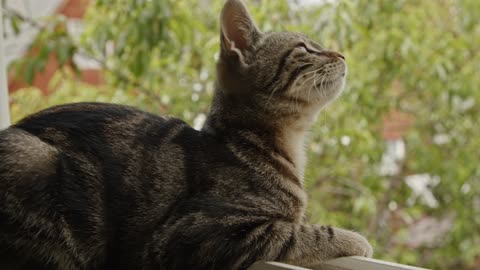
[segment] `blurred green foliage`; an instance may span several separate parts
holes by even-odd
[[[302,7],[285,1],[271,0],[257,1],[249,0],[248,4],[261,29],[266,31],[283,30],[302,32],[329,48],[338,50],[345,54],[349,67],[348,85],[343,96],[323,112],[314,128],[308,147],[310,160],[307,171],[306,184],[310,195],[309,218],[311,222],[331,224],[354,229],[366,234],[374,244],[377,258],[437,269],[473,269],[480,256],[480,120],[480,50],[480,0],[446,0],[426,1],[404,0],[355,0],[327,1],[325,5]],[[48,96],[42,96],[39,91],[31,88],[16,92],[12,97],[12,113],[15,120],[48,106],[75,101],[97,101],[129,104],[152,112],[173,114],[193,124],[198,116],[206,114],[214,88],[215,65],[219,44],[218,17],[223,1],[203,0],[121,0],[96,0],[91,4],[85,23],[85,31],[81,37],[69,37],[62,27],[46,27],[35,41],[43,53],[20,60],[23,70],[39,70],[46,52],[54,51],[64,55],[62,63],[71,67],[74,52],[92,56],[104,67],[108,86],[93,87],[77,82],[75,73],[65,69],[57,74],[50,84],[57,90]],[[382,118],[393,109],[415,115],[415,127],[403,137],[406,145],[406,158],[399,173],[392,176],[383,175],[378,171],[387,145],[382,136]],[[431,243],[412,246],[410,230],[428,216],[440,220],[454,216],[453,226]],[[414,192],[405,184],[404,177],[416,174],[430,174],[441,181],[431,189],[439,205],[433,207],[412,198]],[[61,19],[50,19],[46,23],[62,23]],[[436,144],[435,136],[448,139]]]

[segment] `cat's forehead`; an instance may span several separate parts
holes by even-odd
[[[270,33],[265,33],[255,46],[258,52],[263,51],[276,51],[284,49],[289,49],[301,43],[316,43],[305,35],[300,33],[290,32],[268,32]]]
[[[266,47],[267,48],[273,48],[278,49],[278,48],[295,46],[301,43],[308,43],[312,42],[308,37],[303,34],[299,33],[291,32],[270,32],[263,35],[262,39],[259,41],[258,48]]]

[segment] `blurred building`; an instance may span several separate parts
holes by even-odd
[[[25,0],[21,1],[17,0],[6,0],[6,7],[17,12],[27,18],[36,20],[53,15],[64,15],[67,19],[67,27],[72,36],[80,35],[83,28],[83,19],[90,0]],[[14,35],[12,26],[6,25],[7,37],[5,47],[6,62],[7,66],[15,60],[31,52],[35,53],[39,49],[32,46],[32,43],[38,34],[38,29],[31,25],[25,23],[20,26],[20,34]],[[83,57],[76,55],[74,58],[75,63],[81,71],[81,80],[92,85],[98,85],[103,82],[102,75],[100,68],[95,62]],[[49,58],[44,71],[35,75],[33,82],[33,86],[39,88],[43,93],[48,94],[50,90],[48,84],[58,69],[59,65],[56,56],[52,53]],[[20,78],[14,78],[13,73],[10,71],[9,82],[9,91],[12,92],[24,87],[29,86]]]

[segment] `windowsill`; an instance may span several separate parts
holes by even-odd
[[[274,262],[260,262],[256,264],[249,268],[249,270],[427,270],[422,268],[405,265],[378,260],[360,257],[344,257],[326,262],[323,265],[309,269],[291,265]]]

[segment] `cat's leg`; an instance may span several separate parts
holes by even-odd
[[[256,220],[250,217],[249,222],[239,221],[238,217],[231,216],[220,219],[210,219],[199,214],[197,218],[186,216],[174,224],[162,228],[163,230],[156,233],[147,248],[144,256],[146,269],[166,269],[170,270],[185,269],[229,269],[233,270],[246,269],[257,261],[278,261],[306,267],[314,266],[331,259],[344,256],[372,256],[372,248],[364,237],[354,232],[326,226],[292,223],[280,221]]]
[[[271,232],[266,232],[270,239],[269,244],[265,246],[262,254],[258,257],[264,260],[280,261],[306,267],[317,265],[327,260],[339,257],[348,256],[360,256],[371,257],[373,253],[372,247],[364,237],[357,233],[342,229],[328,226],[290,223],[286,222],[276,222],[266,227]]]

